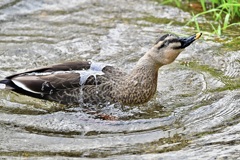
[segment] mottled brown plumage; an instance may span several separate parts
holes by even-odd
[[[159,38],[155,45],[141,58],[133,69],[128,73],[124,72],[121,70],[110,65],[105,65],[100,63],[88,62],[84,61],[70,62],[37,69],[9,76],[0,82],[0,88],[3,89],[7,88],[19,93],[38,98],[54,101],[65,104],[98,104],[119,103],[125,105],[132,105],[145,103],[151,99],[155,93],[157,87],[158,69],[162,66],[173,62],[182,50],[189,45],[195,40],[199,38],[202,34],[198,34],[185,38],[181,38],[168,34]]]

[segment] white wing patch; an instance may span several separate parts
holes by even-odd
[[[45,76],[55,74],[59,74],[70,73],[74,73],[74,71],[56,71],[54,72],[34,72],[28,73],[25,75],[34,76]]]
[[[16,80],[12,79],[12,82],[17,86],[23,89],[23,90],[27,90],[26,91],[38,94],[41,94],[41,92],[37,92],[32,90],[29,88],[24,84]]]

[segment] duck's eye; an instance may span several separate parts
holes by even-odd
[[[165,41],[164,43],[164,47],[168,46],[169,45],[169,41]]]

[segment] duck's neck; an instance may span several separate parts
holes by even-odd
[[[146,53],[143,57],[140,58],[136,65],[133,69],[132,72],[136,72],[140,69],[141,71],[144,67],[147,71],[148,70],[151,72],[158,72],[158,69],[162,66],[164,65],[157,63],[155,59],[152,57],[150,53]]]
[[[120,100],[122,104],[141,104],[147,102],[151,98],[152,98],[156,91],[157,85],[158,70],[161,65],[159,65],[147,54],[145,54],[137,63],[136,65],[127,77],[124,77],[123,83],[116,89],[118,93],[117,97],[119,102]]]

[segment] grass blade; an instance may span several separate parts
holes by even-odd
[[[230,15],[229,13],[227,14],[226,14],[223,25],[223,30],[224,30],[228,27]]]

